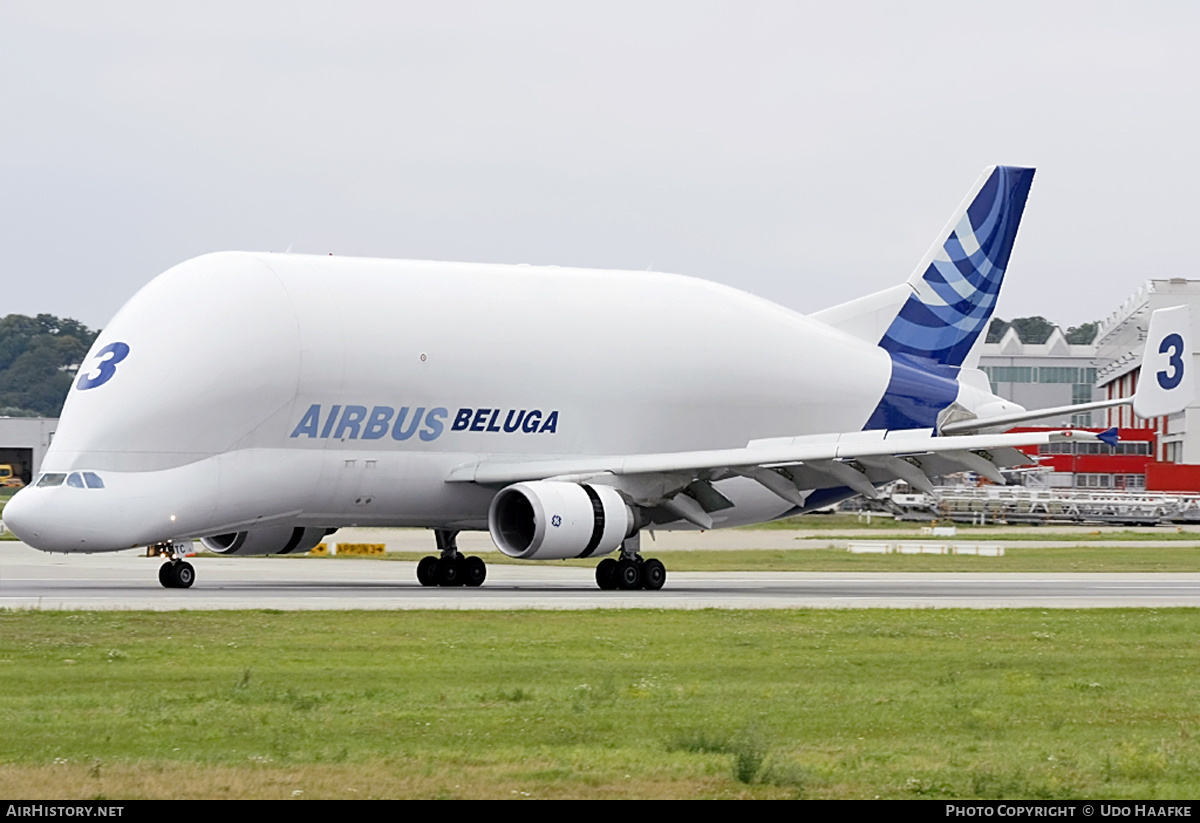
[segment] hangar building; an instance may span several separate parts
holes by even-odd
[[[1057,328],[1044,345],[1023,344],[1011,327],[1000,342],[981,346],[980,368],[988,374],[994,393],[1030,408],[1064,405],[1132,396],[1137,384],[1150,315],[1155,309],[1190,305],[1193,328],[1191,368],[1200,365],[1196,348],[1200,341],[1200,280],[1176,278],[1148,280],[1100,325],[1093,345],[1069,345]],[[1130,489],[1152,491],[1200,492],[1200,395],[1182,413],[1145,420],[1138,420],[1128,406],[1074,415],[1069,420],[1044,418],[1035,424],[1052,427],[1075,426],[1097,429],[1118,426],[1122,443],[1115,449],[1097,444],[1055,444],[1042,450],[1043,464],[1052,470],[1051,485],[1093,489]]]
[[[0,417],[0,465],[12,465],[15,474],[27,485],[39,470],[45,454],[51,442],[58,423],[58,418]]]
[[[1196,332],[1200,324],[1200,281],[1175,278],[1147,281],[1101,324],[1096,340],[1098,357],[1104,365],[1098,372],[1097,389],[1102,399],[1132,396],[1136,387],[1140,371],[1142,350],[1151,312],[1157,309],[1181,305],[1190,306],[1193,331],[1191,366],[1195,369],[1197,339]],[[1136,420],[1128,406],[1107,411],[1109,424],[1123,427],[1148,428],[1156,432],[1159,443],[1158,460],[1169,463],[1200,463],[1200,399],[1194,399],[1183,413],[1144,421]]]
[[[1096,345],[1069,344],[1060,328],[1056,327],[1044,344],[1023,343],[1014,327],[1010,326],[998,343],[983,343],[978,367],[989,377],[993,393],[1032,409],[1080,404],[1105,399],[1105,395],[1095,390],[1098,363]],[[1086,427],[1098,424],[1103,413],[1085,412],[1069,416],[1069,420],[1058,417],[1043,418],[1028,424],[1055,427],[1067,426]]]

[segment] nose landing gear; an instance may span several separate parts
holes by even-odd
[[[195,581],[195,572],[193,566],[185,561],[169,561],[161,565],[159,572],[159,581],[165,588],[190,588]]]
[[[151,547],[152,551],[156,548],[158,555],[170,558],[160,566],[158,577],[161,585],[166,588],[190,588],[195,581],[195,571],[193,566],[184,559],[189,543],[181,541],[167,541]]]

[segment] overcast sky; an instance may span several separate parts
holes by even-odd
[[[983,167],[996,163],[1038,167],[999,307],[1000,317],[1042,314],[1066,326],[1104,317],[1148,277],[1200,277],[1194,249],[1200,224],[1200,3],[743,2],[117,3],[0,2],[0,313],[52,313],[100,328],[137,289],[173,264],[206,252],[229,249],[660,270],[719,280],[807,313],[905,280]]]

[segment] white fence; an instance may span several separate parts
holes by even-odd
[[[948,487],[935,487],[935,495],[913,494],[893,495],[890,503],[899,513],[971,523],[1012,522],[1099,522],[1143,525],[1167,522],[1200,522],[1200,496],[1168,493],[1084,491],[1041,487],[1035,488],[1020,486]]]
[[[907,542],[893,543],[870,541],[850,542],[848,552],[859,554],[925,554],[948,555],[972,555],[998,557],[1004,556],[1004,547],[998,544],[957,544],[935,543],[917,543]]]

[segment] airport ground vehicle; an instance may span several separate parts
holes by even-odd
[[[0,464],[0,488],[20,488],[24,487],[25,483],[16,473],[14,467],[10,464]]]

